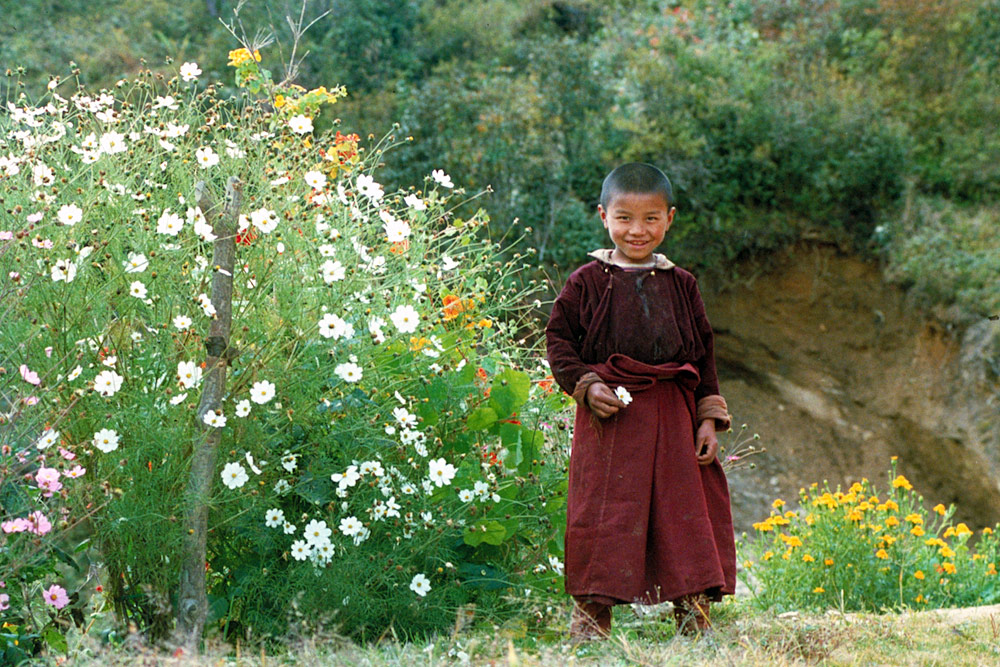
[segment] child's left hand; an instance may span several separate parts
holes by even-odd
[[[715,423],[714,419],[705,419],[699,426],[696,436],[696,456],[697,460],[700,465],[709,465],[715,458],[718,451],[718,442],[715,430]]]

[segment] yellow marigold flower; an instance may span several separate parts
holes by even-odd
[[[912,485],[903,475],[899,475],[893,480],[892,485],[895,488],[903,488],[907,490],[912,490]]]
[[[898,539],[894,536],[888,535],[884,535],[881,539],[887,545],[891,545]]]
[[[850,492],[854,494],[861,493],[863,490],[863,486],[859,482],[855,482],[849,489],[849,493]]]
[[[953,558],[955,555],[955,551],[948,546],[944,546],[939,550],[939,554],[943,557],[948,558]]]
[[[807,524],[808,525],[812,526],[814,524],[815,518],[813,514],[812,513],[808,513],[804,519]]]
[[[834,559],[832,558],[825,558],[824,561],[824,565],[828,566],[832,566],[834,563]]]
[[[774,555],[773,551],[767,551],[763,556],[763,560],[767,561],[771,559]]]
[[[891,456],[891,461],[894,462],[898,459],[898,456]]]
[[[911,513],[905,517],[905,520],[911,523],[918,525],[923,523],[923,519],[921,515],[916,513]]]
[[[815,560],[816,559],[809,554],[804,554],[802,558],[803,562],[814,562]]]
[[[920,580],[924,580],[925,579],[925,575],[924,574],[921,570],[917,570],[917,571],[913,573],[913,575],[916,579]]]
[[[869,497],[868,502],[873,505],[875,505],[879,503],[879,498],[875,495],[871,495],[873,496]]]
[[[944,505],[939,503],[933,507],[933,511],[937,513],[942,516],[946,514],[946,509]]]
[[[284,95],[279,94],[275,96],[274,103],[275,108],[281,108],[286,104],[286,100]]]
[[[817,593],[817,594],[826,592],[824,591],[826,590],[822,587],[818,586],[817,587],[813,589],[813,593]]]
[[[784,517],[787,518],[792,518],[797,516],[796,512],[791,510],[784,512]]]
[[[867,527],[874,533],[881,532],[884,528],[884,526],[876,524],[872,524]]]
[[[993,534],[994,530],[988,527],[984,527],[982,530],[983,535]]]
[[[926,604],[927,602],[926,598],[921,594],[920,594],[915,598],[915,602],[919,603],[923,603]]]
[[[997,575],[997,571],[995,565],[995,563],[990,563],[987,570],[986,575]]]
[[[774,525],[789,525],[790,521],[785,517],[780,515],[772,516],[770,520]]]
[[[927,539],[924,543],[927,545],[930,546],[947,547],[946,543],[942,539],[935,537]]]
[[[857,498],[855,492],[851,492],[843,495],[842,494],[841,501],[845,503],[852,503],[856,502]]]
[[[858,505],[858,509],[862,511],[866,511],[871,510],[873,506],[867,501],[863,501]]]
[[[973,561],[978,560],[986,558],[981,554],[974,554],[973,553],[972,557]]]
[[[753,564],[750,560],[745,560],[743,564],[746,569],[751,569]]]
[[[790,547],[802,546],[802,540],[797,536],[788,536],[783,534],[779,536],[781,540]]]
[[[954,527],[948,527],[943,534],[943,537],[947,538],[955,535],[956,531]]]
[[[773,526],[769,520],[766,520],[762,522],[753,523],[752,526],[755,530],[762,532],[767,532],[773,530]]]
[[[863,520],[863,515],[860,511],[855,508],[850,511],[847,516],[848,520],[859,522]]]
[[[786,560],[790,560],[791,554],[791,549],[788,549],[787,551],[782,554],[782,559]]]
[[[924,536],[925,532],[919,525],[913,527],[910,531],[914,536],[919,537]]]
[[[885,525],[891,527],[898,526],[900,522],[895,516],[890,516],[885,519]]]
[[[261,58],[258,50],[254,51],[252,56],[246,47],[229,51],[229,66],[237,67],[252,60],[260,62]]]
[[[782,507],[786,504],[784,500],[777,498],[779,499],[775,499],[772,503],[772,507],[776,509],[780,509]]]
[[[893,500],[887,500],[884,504],[888,510],[894,511],[898,511],[899,507],[897,503]]]
[[[959,523],[955,528],[955,535],[959,537],[966,535],[970,535],[974,532],[964,523]]]
[[[946,562],[941,565],[944,571],[949,574],[956,574],[956,568],[954,564],[949,562]]]
[[[888,559],[888,553],[883,549],[879,549],[875,554],[876,557],[880,559]]]

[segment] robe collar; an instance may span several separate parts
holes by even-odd
[[[627,269],[647,268],[664,270],[672,268],[676,265],[662,254],[658,253],[653,254],[653,263],[645,265],[626,264],[612,258],[613,249],[598,249],[587,254],[591,257],[603,263]]]

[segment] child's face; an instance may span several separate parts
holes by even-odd
[[[673,220],[675,209],[667,204],[662,195],[650,193],[633,193],[625,192],[616,194],[611,200],[606,210],[599,204],[598,209],[604,226],[608,231],[615,248],[612,256],[621,262],[635,264],[645,264],[650,261],[653,253],[662,241]]]

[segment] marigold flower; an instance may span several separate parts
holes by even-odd
[[[912,490],[912,485],[903,475],[899,475],[893,480],[892,485],[895,488],[903,488],[907,490]]]
[[[818,586],[817,587],[813,589],[813,593],[819,594],[820,593],[824,593],[825,591],[826,590],[822,587]]]
[[[942,539],[935,537],[925,540],[926,545],[930,546],[947,547],[946,543]]]
[[[779,498],[780,499],[775,499],[772,503],[772,507],[776,509],[780,509],[782,507],[786,504],[785,501]]]
[[[913,536],[919,537],[924,536],[925,532],[919,525],[913,527],[910,531]]]
[[[905,517],[905,520],[916,525],[923,524],[923,519],[921,515],[916,513],[911,513]]]
[[[884,504],[887,510],[898,511],[899,507],[897,503],[893,500],[887,500]]]
[[[939,503],[933,507],[933,511],[937,513],[942,516],[946,514],[946,509],[944,505]]]
[[[801,540],[798,536],[788,536],[783,534],[779,536],[781,540],[790,547],[794,548],[803,544]]]
[[[946,562],[941,565],[944,571],[949,574],[956,574],[956,567],[952,562]]]
[[[940,555],[946,558],[952,558],[956,555],[954,550],[947,546],[943,546],[939,551]]]
[[[880,559],[888,559],[888,553],[884,550],[886,549],[879,549],[875,554],[876,557]]]
[[[886,518],[885,525],[891,527],[898,526],[900,522],[895,516],[891,516]]]
[[[761,532],[767,532],[773,530],[773,524],[768,520],[751,524],[753,528]]]
[[[241,49],[231,50],[228,55],[229,59],[228,66],[237,67],[252,60],[259,62],[262,60],[258,50],[254,50],[252,55],[247,48],[239,48]]]
[[[988,527],[984,527],[981,532],[985,535],[993,534],[994,530]]]
[[[815,560],[816,559],[809,554],[804,554],[802,558],[803,562],[814,562]]]
[[[958,538],[964,535],[970,535],[974,532],[964,523],[959,523],[955,528],[955,534]]]
[[[824,559],[824,565],[828,566],[832,566],[834,563],[834,559],[829,557]]]
[[[990,563],[988,566],[986,574],[989,575],[996,575],[997,573],[995,563]]]
[[[915,602],[922,603],[927,603],[927,599],[921,594],[920,594],[915,598]]]
[[[456,295],[451,294],[447,294],[442,298],[443,304],[444,321],[449,321],[455,319],[459,314],[465,310],[465,306],[461,298]]]
[[[773,551],[767,551],[763,556],[763,560],[767,561],[771,559],[774,555]]]
[[[918,570],[913,573],[914,578],[919,579],[917,580],[922,580],[926,579],[924,573],[920,570]]]

